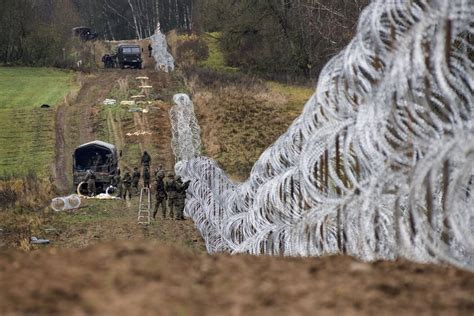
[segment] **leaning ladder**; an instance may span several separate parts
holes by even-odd
[[[138,214],[138,224],[142,224],[147,225],[151,223],[151,196],[150,189],[147,187],[143,187],[141,190],[140,194],[140,198]]]

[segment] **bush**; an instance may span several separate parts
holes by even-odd
[[[177,43],[176,52],[177,62],[182,65],[192,65],[196,64],[201,61],[206,60],[209,56],[209,48],[204,40],[195,35],[189,36],[180,36]]]
[[[54,187],[51,181],[38,178],[38,177],[34,171],[29,171],[25,176],[17,176],[13,174],[6,174],[0,175],[0,211],[3,211],[13,209],[31,211],[43,208],[47,205],[54,194]]]

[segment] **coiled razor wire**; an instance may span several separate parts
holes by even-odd
[[[69,195],[71,196],[63,197],[59,197],[52,199],[51,206],[51,207],[54,211],[58,212],[77,209],[79,208],[81,204],[81,200],[79,196],[77,195]]]
[[[175,66],[174,65],[174,59],[172,55],[167,50],[168,46],[165,35],[161,31],[160,25],[158,22],[157,28],[154,35],[151,36],[152,54],[156,62],[156,70],[161,70],[166,72],[170,72],[174,71]]]
[[[205,240],[208,252],[220,252],[299,256],[317,256],[339,253],[353,255],[363,260],[392,259],[403,257],[419,262],[450,263],[474,271],[474,81],[473,74],[474,38],[473,29],[474,3],[469,0],[396,1],[375,0],[362,12],[355,37],[347,47],[327,64],[321,73],[316,91],[306,104],[302,113],[279,139],[263,153],[253,167],[249,179],[243,183],[233,183],[212,159],[200,156],[199,130],[189,98],[178,96],[170,113],[173,126],[173,149],[178,161],[175,167],[177,174],[192,182],[189,188],[185,213],[192,217]]]

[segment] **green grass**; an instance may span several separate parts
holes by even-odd
[[[292,85],[284,84],[272,81],[267,81],[266,84],[271,90],[282,94],[286,97],[288,101],[286,105],[286,111],[291,115],[298,116],[302,111],[303,107],[312,95],[314,93],[314,89],[309,87],[303,86]]]
[[[111,213],[105,210],[107,207],[111,207],[117,203],[116,201],[100,201],[100,205],[95,201],[89,203],[85,210],[80,209],[80,210],[72,212],[66,212],[56,213],[54,219],[55,225],[65,225],[66,227],[70,225],[77,225],[93,223],[97,223],[111,218]],[[105,207],[104,203],[109,205],[106,206]]]
[[[41,176],[47,176],[54,161],[55,145],[55,133],[54,129],[55,119],[55,109],[40,109],[40,105],[45,103],[54,106],[58,104],[73,86],[72,73],[68,72],[44,68],[7,68],[0,67],[0,173],[26,174],[30,169],[36,172]]]
[[[70,90],[72,82],[72,73],[53,69],[43,68],[32,68],[0,67],[0,109],[11,108],[38,107],[42,104],[48,104],[52,106],[56,105],[67,93]]]

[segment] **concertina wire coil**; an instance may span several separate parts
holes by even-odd
[[[221,252],[295,256],[318,256],[332,254],[348,254],[367,261],[402,257],[419,262],[446,263],[474,271],[474,177],[473,28],[474,5],[470,0],[395,1],[375,0],[362,12],[355,37],[343,51],[329,61],[320,75],[316,91],[306,104],[302,113],[276,142],[266,149],[253,167],[249,179],[242,183],[233,183],[212,159],[201,156],[200,131],[191,100],[184,93],[174,96],[175,105],[170,111],[172,126],[172,146],[177,162],[174,170],[186,180],[191,180],[187,198],[185,214],[193,219],[204,239],[209,253]]]

